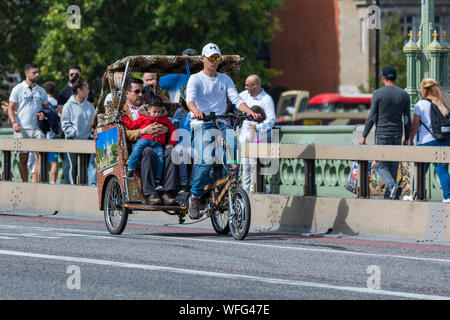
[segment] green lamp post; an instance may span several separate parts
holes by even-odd
[[[437,39],[438,34],[435,29],[434,8],[434,0],[421,0],[421,24],[417,43],[414,44],[412,31],[409,35],[410,37],[408,42],[403,48],[407,61],[407,86],[406,90],[411,98],[411,109],[414,105],[421,97],[419,93],[420,84],[423,78],[434,78],[448,93],[448,55],[450,48],[445,39],[446,35],[444,31],[442,35],[443,42],[441,44]]]

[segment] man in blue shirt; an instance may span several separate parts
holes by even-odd
[[[159,81],[159,86],[163,89],[168,91],[171,102],[178,103],[180,96],[180,89],[187,86],[188,81],[190,76],[190,72],[188,63],[186,58],[186,68],[187,74],[169,74],[160,78]],[[194,56],[198,53],[193,49],[187,49],[182,52],[182,55],[186,57],[189,56]]]

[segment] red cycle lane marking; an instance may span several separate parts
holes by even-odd
[[[291,234],[265,233],[249,233],[248,237],[280,238],[306,240],[314,240],[328,242],[343,243],[363,245],[385,246],[392,247],[410,248],[415,249],[441,251],[450,251],[450,246],[432,245],[405,243],[400,243],[385,241],[368,240],[358,239],[340,238],[307,236]],[[7,216],[3,216],[3,217],[14,220],[28,220],[76,225],[87,225],[105,227],[104,223],[99,222],[79,221],[75,220],[54,218],[29,217]],[[215,231],[196,228],[191,228],[168,226],[155,226],[147,225],[127,224],[127,228],[138,229],[146,229],[168,231],[176,231],[204,233],[215,235]]]

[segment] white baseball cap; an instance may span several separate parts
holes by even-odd
[[[214,54],[219,54],[220,57],[222,57],[221,51],[217,45],[212,43],[209,43],[203,47],[202,51],[202,55],[208,58]]]

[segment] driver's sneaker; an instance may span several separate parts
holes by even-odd
[[[188,212],[189,216],[193,219],[199,219],[200,215],[200,204],[201,206],[200,198],[199,198],[192,196],[190,198]]]

